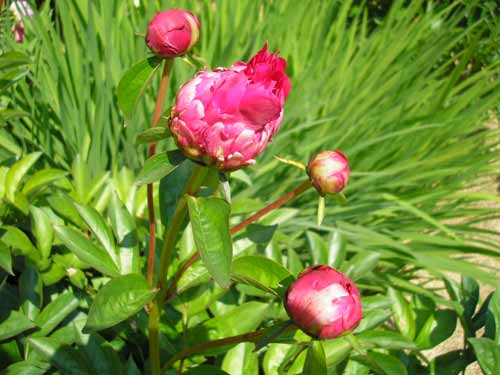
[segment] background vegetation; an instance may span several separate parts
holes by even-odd
[[[0,367],[8,373],[40,374],[52,367],[63,373],[112,373],[122,366],[133,372],[134,363],[147,368],[145,313],[99,334],[82,333],[91,300],[106,278],[83,262],[52,227],[60,224],[85,235],[82,247],[100,244],[79,207],[94,207],[114,229],[113,238],[122,245],[123,235],[115,217],[123,217],[132,236],[128,246],[141,254],[147,249],[145,188],[133,183],[145,160],[146,148],[135,144],[135,137],[150,126],[157,83],[154,79],[132,118],[126,119],[118,108],[116,89],[123,72],[147,54],[143,36],[148,22],[157,10],[180,6],[196,13],[202,23],[202,37],[194,52],[199,59],[176,60],[166,102],[171,104],[177,88],[203,66],[216,67],[247,59],[267,41],[286,58],[293,85],[281,130],[255,166],[233,174],[233,222],[293,188],[305,178],[302,171],[273,159],[275,155],[306,163],[312,154],[323,149],[341,149],[348,155],[353,173],[346,192],[348,203],[341,207],[330,201],[323,226],[315,226],[315,195],[308,192],[288,208],[280,209],[235,238],[234,251],[237,255],[260,254],[272,259],[297,274],[306,266],[318,263],[333,264],[358,282],[364,298],[365,316],[359,332],[367,358],[355,354],[343,338],[324,343],[331,374],[406,373],[457,374],[478,358],[485,374],[497,374],[500,367],[500,291],[479,302],[479,285],[498,285],[498,270],[467,262],[471,254],[499,257],[498,231],[479,226],[499,216],[492,208],[499,196],[484,192],[483,186],[498,173],[500,131],[493,124],[500,101],[499,74],[500,26],[496,1],[409,1],[373,2],[294,0],[266,1],[140,1],[138,6],[131,0],[68,0],[42,3],[33,19],[26,19],[26,42],[16,45],[9,31],[13,20],[4,4],[0,45],[0,192],[1,202],[0,267]],[[166,310],[162,329],[165,358],[182,348],[183,305],[187,303],[187,327],[211,327],[215,333],[206,338],[200,328],[191,330],[194,342],[242,333],[284,319],[279,299],[239,284],[224,292],[208,281],[201,264],[180,280],[181,291],[172,309]],[[187,367],[208,361],[233,374],[301,372],[305,353],[297,337],[282,343],[273,343],[253,353],[254,344],[241,344],[227,352],[192,357]],[[182,181],[181,171],[157,183],[159,225],[168,223],[174,190]],[[459,323],[465,331],[464,347],[436,358],[426,358],[423,352],[451,336]],[[179,247],[178,265],[194,251],[188,229]],[[246,327],[237,326],[246,309],[241,307],[263,309]],[[89,365],[110,367],[79,369],[71,364],[78,356],[89,359]],[[144,269],[144,256],[133,267]],[[117,355],[105,357],[111,347]]]

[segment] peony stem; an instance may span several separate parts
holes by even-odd
[[[264,335],[269,331],[265,328],[256,331],[212,341],[206,342],[207,343],[197,344],[192,346],[184,349],[176,354],[162,367],[161,371],[163,372],[167,369],[171,367],[178,361],[190,356],[190,355],[201,352],[218,347],[232,344],[236,344],[246,342],[256,342]]]
[[[235,226],[231,228],[230,233],[235,234],[250,224],[256,221],[266,214],[275,209],[280,207],[287,202],[291,200],[310,188],[312,186],[309,180],[302,183],[296,188],[254,214]],[[166,296],[168,300],[176,294],[176,287],[178,282],[182,276],[192,264],[194,264],[199,257],[199,253],[197,250],[186,262],[174,277],[167,291]]]
[[[151,367],[153,375],[160,375],[160,359],[159,336],[159,326],[162,302],[165,298],[167,292],[166,287],[167,274],[169,261],[186,214],[186,203],[185,194],[192,195],[197,192],[207,173],[207,169],[196,164],[192,174],[186,185],[183,196],[179,201],[173,215],[171,223],[165,233],[162,246],[157,284],[160,290],[151,305],[149,320],[149,348]]]
[[[156,237],[156,228],[153,195],[153,184],[147,184],[147,201],[149,217],[148,216],[149,224],[149,252],[148,256],[147,279],[151,286],[153,283],[154,265],[155,261]],[[165,59],[160,85],[153,118],[151,128],[155,128],[161,116],[162,112],[163,104],[173,63],[173,59]],[[154,156],[156,147],[156,143],[154,142],[149,145],[148,158]]]
[[[299,195],[308,189],[312,186],[309,180],[307,180],[299,185],[297,188],[265,207],[256,213],[235,226],[231,230],[231,234],[235,234],[250,224],[256,221],[271,211],[281,206]]]

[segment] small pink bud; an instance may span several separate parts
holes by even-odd
[[[235,170],[254,163],[256,158],[265,148],[279,128],[283,118],[283,108],[290,89],[290,81],[285,71],[286,61],[273,53],[269,53],[266,44],[248,63],[238,62],[228,69],[219,68],[209,72],[200,72],[179,90],[171,115],[169,126],[174,139],[179,147],[187,157],[214,166],[223,171]]]
[[[197,42],[199,38],[200,28],[200,23],[195,15],[187,11],[180,9],[172,9],[157,13],[149,24],[146,37],[146,43],[153,53],[162,58],[173,58],[187,53]]]
[[[349,179],[350,171],[348,161],[346,157],[342,152],[336,150],[334,151],[323,151],[318,153],[310,159],[307,170],[311,183],[322,196],[326,194],[335,194],[341,192],[345,187]]]
[[[359,323],[362,317],[362,310],[359,293],[354,283],[342,273],[328,266],[321,265],[307,268],[289,288],[285,297],[285,307],[290,317],[299,328],[310,335],[322,339],[331,339],[352,331]]]

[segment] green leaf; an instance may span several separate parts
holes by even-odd
[[[118,277],[110,281],[100,289],[93,302],[90,308],[86,327],[90,330],[101,330],[115,325],[139,312],[145,305],[153,299],[157,292],[151,289],[151,287],[142,275],[136,274],[130,274]]]
[[[54,232],[49,218],[43,209],[31,205],[30,210],[32,222],[32,232],[36,240],[37,246],[41,253],[43,259],[47,259],[50,257],[54,236]]]
[[[382,353],[376,352],[369,352],[367,357],[356,357],[356,360],[368,366],[374,370],[379,374],[384,375],[405,375],[408,373],[406,368],[404,365],[397,357]]]
[[[66,194],[58,191],[47,197],[47,200],[54,211],[64,218],[70,221],[80,228],[84,229],[84,224],[79,214],[74,205],[74,200]]]
[[[6,244],[1,241],[0,242],[0,268],[4,269],[5,271],[11,275],[14,275],[12,269],[12,260],[11,256],[10,251]]]
[[[313,340],[309,345],[303,369],[303,375],[327,375],[327,367],[325,353],[324,349],[322,345],[321,341]]]
[[[23,361],[12,364],[5,370],[5,375],[44,375],[49,371],[51,366],[49,362],[45,361],[38,357],[32,356],[27,360]]]
[[[485,331],[485,336],[491,339],[498,344],[500,344],[500,286],[497,286],[496,290],[491,297],[488,304],[488,309],[486,314]]]
[[[115,240],[113,236],[112,232],[108,225],[102,216],[94,208],[77,204],[75,202],[75,206],[79,213],[82,218],[99,241],[106,251],[117,267],[120,268],[120,263],[115,245]]]
[[[410,340],[400,334],[396,332],[384,330],[371,330],[373,331],[364,332],[356,336],[360,343],[362,347],[370,349],[371,348],[380,348],[396,350],[416,350],[417,346]]]
[[[229,221],[230,205],[223,199],[214,197],[206,198],[198,198],[187,196],[187,201],[195,242],[200,253],[201,258],[208,271],[219,285],[224,288],[228,288],[230,284],[230,277],[232,254],[232,244],[229,229]]]
[[[2,71],[10,69],[17,68],[27,65],[31,63],[30,57],[23,53],[16,51],[10,51],[3,53],[0,57],[0,71]]]
[[[415,342],[420,350],[433,348],[451,336],[455,330],[457,322],[457,316],[455,311],[451,310],[437,310],[430,316],[419,331]]]
[[[469,364],[476,360],[475,359],[470,350],[465,352],[462,350],[454,350],[435,357],[431,364],[435,370],[434,374],[458,375],[463,374]]]
[[[262,320],[265,319],[265,313],[269,308],[268,304],[253,301],[244,303],[223,314],[205,321],[189,329],[187,336],[187,343],[191,345],[237,335],[254,330],[255,330]],[[223,350],[224,348],[216,350]]]
[[[328,263],[328,247],[326,243],[321,236],[314,232],[308,231],[307,230],[306,235],[309,246],[311,250],[313,264],[318,265],[322,264],[324,265]]]
[[[461,284],[462,294],[462,298],[461,303],[464,308],[464,317],[469,320],[471,319],[474,314],[477,304],[479,300],[479,284],[472,278],[463,275]]]
[[[22,360],[21,352],[20,351],[17,340],[9,340],[0,344],[0,362],[4,370],[3,375],[7,375],[5,372],[5,368],[8,365]]]
[[[368,273],[373,269],[374,269],[378,262],[380,257],[379,253],[371,252],[364,252],[360,252],[350,259],[344,273],[350,278],[354,281],[364,276]]]
[[[221,369],[231,375],[259,375],[259,367],[258,354],[253,351],[254,344],[250,343],[241,343],[226,352],[228,353],[225,355],[221,365]]]
[[[90,183],[88,165],[82,157],[79,152],[75,157],[71,166],[71,170],[73,179],[73,183],[75,194],[73,196],[75,200],[82,204],[86,204],[89,198],[89,194],[91,190]]]
[[[180,150],[175,150],[157,154],[146,160],[143,168],[135,180],[135,185],[140,185],[152,183],[161,179],[171,173],[185,160],[185,157]]]
[[[134,360],[131,354],[128,359],[125,371],[125,375],[141,375],[141,373]]]
[[[415,314],[401,292],[398,291],[391,287],[388,290],[388,296],[392,301],[392,309],[396,325],[401,333],[410,340],[414,339],[416,332],[415,318]]]
[[[490,339],[486,338],[469,338],[468,340],[472,346],[476,355],[478,361],[482,370],[485,375],[498,375],[500,370],[500,347],[497,343]]]
[[[354,332],[359,333],[372,329],[380,325],[389,319],[392,315],[390,311],[383,309],[374,309],[363,314],[363,317],[360,323]]]
[[[187,182],[192,174],[195,164],[187,158],[186,160],[179,165],[174,171],[160,180],[159,193],[159,201],[161,221],[164,227],[168,227],[170,224],[177,205],[185,190]]]
[[[13,119],[16,119],[26,117],[30,117],[30,114],[26,112],[20,110],[8,109],[2,109],[4,110],[0,110],[0,126],[1,126],[5,125],[6,121]]]
[[[0,129],[0,147],[3,148],[9,152],[16,156],[20,156],[21,152],[22,154],[22,149],[18,144],[12,135],[4,129]],[[0,78],[0,85],[2,83]]]
[[[101,336],[96,333],[89,334],[91,335],[83,334],[80,335],[78,344],[80,345],[87,359],[87,363],[92,370],[92,374],[123,375],[123,368],[116,348],[113,348],[112,344],[103,339]]]
[[[38,252],[29,239],[26,234],[19,229],[15,227],[11,226],[2,226],[0,229],[0,240],[5,244],[11,248],[17,250],[22,254],[28,257],[32,260],[36,261],[40,258]]]
[[[292,349],[292,345],[287,344],[271,343],[268,347],[263,360],[262,365],[265,375],[278,375],[280,367],[286,358],[288,354]]]
[[[237,281],[242,282],[260,289],[274,294],[283,296],[287,288],[293,280],[292,274],[284,267],[272,260],[261,256],[243,256],[234,260],[232,266],[232,278]]]
[[[141,61],[132,66],[122,77],[118,85],[118,101],[120,108],[126,117],[131,117],[135,108],[144,92],[145,89],[150,82],[158,68],[160,67],[161,59],[157,57],[150,57]]]
[[[346,338],[341,337],[331,340],[325,340],[323,343],[327,365],[330,367],[335,366],[342,362],[352,351],[352,346]]]
[[[165,126],[157,126],[157,127],[149,129],[137,135],[135,144],[146,144],[159,141],[168,138],[171,134],[169,128]]]
[[[71,313],[79,306],[79,300],[71,292],[67,292],[60,295],[54,300],[48,304],[36,318],[35,323],[42,329],[35,333],[32,337],[44,336],[48,334],[53,330]]]
[[[40,275],[35,267],[29,264],[22,273],[19,282],[19,291],[20,301],[22,301],[21,308],[27,318],[34,321],[38,315],[43,304],[43,284]]]
[[[46,187],[53,182],[63,178],[67,175],[67,172],[57,169],[48,168],[36,172],[32,176],[28,178],[22,190],[23,194],[27,196],[41,189]]]
[[[10,312],[7,318],[0,323],[0,341],[6,340],[19,334],[25,331],[36,327],[36,325],[22,313],[14,310]]]
[[[7,173],[5,183],[5,192],[6,196],[11,202],[15,202],[15,198],[16,192],[20,191],[20,185],[21,181],[28,171],[39,158],[41,155],[40,151],[27,155],[17,162],[11,167]]]
[[[174,298],[171,302],[171,305],[180,312],[188,311],[190,317],[194,316],[206,310],[211,304],[215,302],[228,291],[221,288],[211,280],[208,281],[201,284],[190,288]]]
[[[109,207],[109,215],[115,236],[118,242],[121,270],[122,274],[139,273],[141,268],[136,224],[134,219],[125,206],[121,202],[116,194],[112,194],[111,203]]]
[[[339,269],[345,259],[346,254],[346,250],[345,241],[341,232],[336,228],[334,228],[331,234],[329,243],[328,256],[328,264],[334,268]]]
[[[41,356],[48,361],[54,366],[65,374],[72,375],[92,375],[91,371],[86,364],[87,362],[83,355],[76,351],[71,347],[67,345],[62,345],[59,340],[52,338],[43,338],[29,338],[27,341],[32,348]]]
[[[113,277],[119,275],[119,269],[107,252],[102,248],[97,246],[78,231],[72,228],[63,226],[55,225],[54,229],[59,238],[63,243],[70,250],[81,260],[102,273]]]
[[[287,265],[291,273],[296,276],[300,274],[304,269],[304,267],[300,258],[296,251],[290,248],[288,250],[288,254]]]

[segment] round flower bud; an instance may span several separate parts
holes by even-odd
[[[169,127],[177,145],[187,157],[208,165],[213,165],[221,171],[235,170],[255,163],[255,159],[265,148],[279,128],[283,118],[283,108],[290,89],[290,82],[285,72],[286,64],[285,60],[268,51],[266,44],[248,63],[238,62],[228,69],[221,68],[208,72],[200,72],[179,90],[170,118]]]
[[[324,151],[320,152],[311,158],[308,165],[307,170],[311,183],[322,196],[329,194],[335,194],[341,192],[345,187],[349,179],[350,171],[348,161],[346,157],[342,152],[336,150],[334,151]]]
[[[162,58],[172,58],[183,55],[189,51],[197,42],[199,38],[200,28],[200,24],[196,16],[189,12],[181,9],[171,9],[169,10],[157,13],[149,24],[146,37],[146,43],[153,53]]]
[[[328,266],[321,265],[307,268],[289,288],[285,297],[285,308],[293,321],[298,327],[311,336],[322,339],[331,339],[352,331],[359,323],[362,317],[362,310],[359,293],[354,283],[340,272]]]

